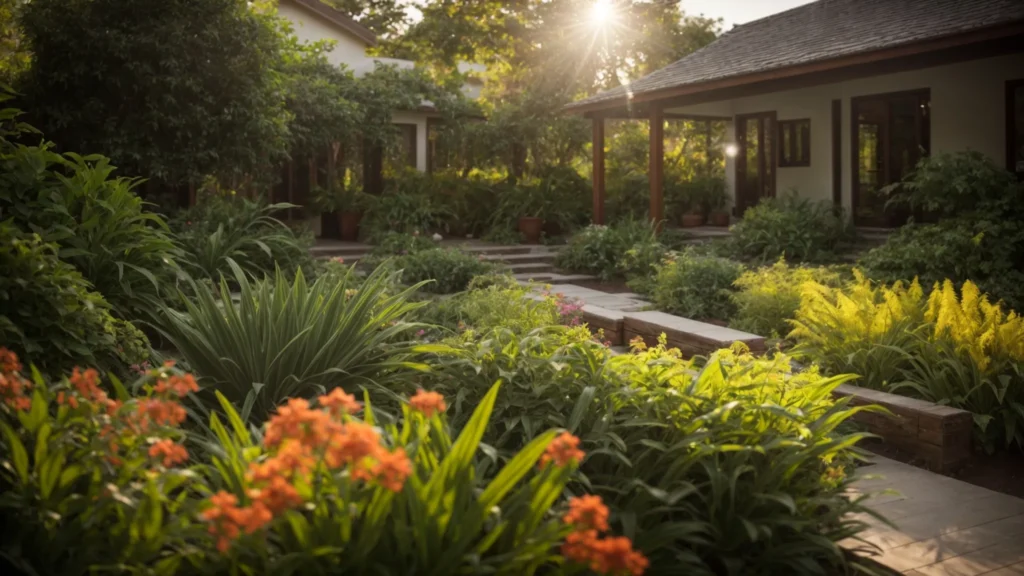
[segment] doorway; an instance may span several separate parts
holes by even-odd
[[[736,115],[735,123],[738,151],[736,161],[736,185],[735,216],[742,216],[746,209],[757,204],[762,198],[775,196],[776,178],[776,155],[775,151],[776,113],[772,111],[752,114]]]
[[[889,197],[883,190],[886,186],[898,183],[915,168],[917,162],[930,151],[930,92],[926,89],[913,91],[860,97],[851,99],[852,137],[853,216],[855,224],[860,226],[897,227],[905,223],[911,214],[907,208],[886,207]]]

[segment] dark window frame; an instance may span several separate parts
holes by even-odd
[[[1018,177],[1024,179],[1024,172],[1020,172],[1016,170],[1016,154],[1018,145],[1024,145],[1024,143],[1017,143],[1016,124],[1017,120],[1016,115],[1016,105],[1015,98],[1017,90],[1024,88],[1024,78],[1020,79],[1010,80],[1006,81],[1006,105],[1005,110],[1006,132],[1006,167],[1009,171],[1018,175]]]
[[[778,167],[782,168],[791,167],[809,167],[811,163],[811,118],[800,118],[798,119],[777,120],[777,131]],[[799,148],[797,144],[799,133],[804,141],[802,149],[803,155],[796,158]],[[789,146],[787,150],[785,134],[790,131]],[[806,125],[806,130],[802,130],[803,125]]]

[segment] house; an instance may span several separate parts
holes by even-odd
[[[1024,0],[821,0],[733,28],[703,49],[633,82],[574,103],[567,110],[593,119],[594,221],[604,221],[604,120],[610,118],[646,118],[651,122],[650,209],[653,220],[663,219],[663,128],[666,118],[719,119],[727,124],[727,182],[737,215],[758,201],[792,189],[804,197],[832,202],[848,211],[859,226],[897,226],[907,216],[884,211],[885,198],[878,189],[901,179],[923,154],[976,149],[1024,177]]]
[[[372,71],[379,65],[394,65],[400,68],[414,68],[414,61],[368,56],[365,51],[377,44],[377,37],[373,32],[345,14],[318,0],[280,0],[277,14],[291,22],[295,34],[300,41],[309,42],[328,40],[334,41],[336,47],[326,55],[331,64],[347,67],[358,77]],[[438,113],[430,102],[424,101],[417,110],[398,110],[393,113],[392,122],[402,131],[402,139],[409,165],[421,171],[427,171],[430,164],[428,143],[432,120],[438,118]],[[474,99],[479,96],[482,83],[479,79],[471,77],[463,91]],[[482,72],[482,67],[470,64],[460,64],[460,72]]]

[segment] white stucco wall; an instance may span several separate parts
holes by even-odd
[[[334,26],[320,16],[294,3],[283,0],[278,4],[278,14],[291,22],[296,36],[301,41],[305,43],[317,42],[324,40],[334,40],[336,44],[335,48],[326,55],[329,62],[335,65],[344,65],[352,69],[373,69],[372,59],[366,55],[367,44],[355,36],[341,32]]]
[[[1024,53],[1008,55],[775,93],[672,109],[668,112],[726,116],[749,113],[775,111],[779,120],[811,118],[811,163],[809,167],[777,168],[777,194],[794,188],[803,196],[828,201],[832,198],[831,103],[833,99],[842,99],[842,205],[850,210],[852,195],[850,119],[852,97],[929,88],[931,99],[931,153],[960,151],[968,148],[986,153],[1002,166],[1005,162],[1006,133],[1005,84],[1007,80],[1024,78]],[[733,162],[727,164],[730,194],[735,194]]]

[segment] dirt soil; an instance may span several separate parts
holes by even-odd
[[[1024,498],[1024,453],[1019,449],[1011,449],[991,455],[976,452],[968,464],[956,473],[947,475],[969,483],[1002,493]],[[863,443],[864,448],[887,458],[924,468],[923,463],[907,452],[878,441]]]

